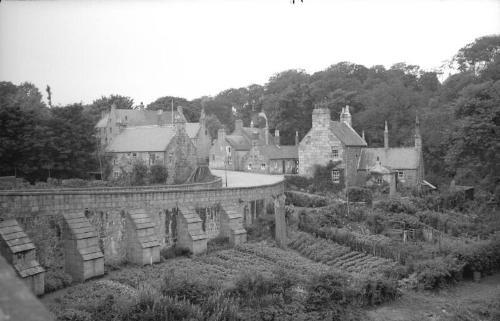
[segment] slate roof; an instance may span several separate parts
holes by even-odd
[[[226,141],[236,150],[250,150],[251,146],[250,140],[243,136],[239,135],[227,135],[226,137]]]
[[[366,148],[362,150],[358,170],[369,170],[377,164],[377,157],[382,165],[391,169],[417,169],[419,160],[419,155],[416,149],[412,147],[402,147],[398,148]]]
[[[359,136],[353,128],[344,122],[336,121],[331,121],[330,129],[341,142],[347,146],[367,146],[366,142]]]
[[[276,145],[262,145],[256,147],[262,154],[267,156],[270,159],[298,159],[298,146],[293,145],[289,146],[283,145],[278,146]]]
[[[175,136],[175,128],[172,126],[141,126],[137,127],[126,128],[118,135],[114,139],[106,149],[107,152],[154,152],[165,151],[172,138]]]
[[[171,140],[175,135],[176,130],[174,126],[170,125],[166,126],[146,126],[128,127],[124,128],[122,132],[115,137],[111,144],[107,146],[106,151],[109,152],[152,152],[165,151]],[[195,137],[200,129],[199,123],[185,123],[186,133],[191,139]]]
[[[160,114],[158,114],[158,111],[152,110],[144,110],[122,109],[116,109],[113,111],[120,122],[125,123],[129,126],[136,126],[159,125],[165,125],[172,124],[172,111],[164,111]],[[106,127],[109,116],[108,112],[97,124],[95,128]],[[174,119],[179,115],[177,111],[174,111]]]
[[[6,244],[10,250],[13,254],[21,252],[35,249],[35,247],[31,240],[26,234],[15,219],[8,219],[0,222],[0,237]]]

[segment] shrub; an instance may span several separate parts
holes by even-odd
[[[195,277],[190,277],[189,279],[185,276],[176,275],[173,269],[164,277],[160,292],[165,296],[175,297],[197,305],[205,303],[210,294],[218,289],[218,285],[214,283],[210,283],[204,279]]]
[[[286,205],[293,204],[294,206],[305,207],[322,207],[327,205],[327,198],[317,195],[300,192],[292,191],[285,192],[286,198]]]
[[[348,189],[348,193],[349,201],[354,202],[366,202],[366,204],[371,205],[372,203],[372,193],[369,189],[365,188],[357,187],[352,187]]]
[[[218,250],[221,250],[230,248],[229,239],[229,237],[225,236],[218,236],[218,237],[211,239],[207,242],[207,251],[210,252]]]
[[[462,270],[464,265],[459,262],[455,257],[451,256],[444,257],[439,257],[418,262],[415,264],[414,268],[418,282],[420,287],[427,290],[440,289],[451,283],[461,279]]]
[[[45,293],[53,292],[54,291],[65,287],[71,284],[72,282],[72,277],[61,269],[48,269],[45,275]]]
[[[340,161],[335,162],[331,161],[325,166],[317,165],[316,164],[312,181],[312,192],[337,192],[343,189],[345,185],[344,178],[344,170],[336,167],[340,164]],[[340,174],[338,183],[334,183],[332,180],[332,170],[339,170]]]
[[[310,186],[312,182],[311,179],[307,178],[308,177],[301,176],[295,175],[297,176],[286,175],[285,178],[285,182],[288,189],[296,189],[307,190]]]
[[[384,277],[378,276],[372,276],[368,278],[354,279],[354,285],[355,293],[357,294],[357,298],[358,304],[365,306],[372,306],[382,304],[393,300],[402,294],[398,291],[397,282],[395,279],[388,279]]]
[[[136,162],[133,166],[131,176],[131,184],[137,186],[146,184],[146,179],[148,175],[148,169],[146,165],[142,162]]]
[[[66,309],[59,313],[57,315],[56,321],[91,321],[93,320],[91,314],[87,312],[74,309]]]
[[[308,292],[305,304],[306,311],[314,311],[335,310],[339,306],[346,306],[353,302],[354,293],[355,292],[348,288],[348,279],[344,274],[333,272],[325,274],[318,276],[314,276],[308,286],[307,292]]]
[[[86,180],[75,178],[71,179],[64,179],[62,180],[60,185],[64,187],[82,187],[87,186],[88,182]]]
[[[168,175],[167,168],[163,165],[159,164],[155,164],[150,167],[150,183],[153,184],[165,184],[168,177]]]
[[[190,257],[192,256],[192,251],[188,248],[175,245],[171,245],[173,246],[162,248],[160,251],[160,255],[165,259],[170,259],[181,256]]]
[[[379,209],[387,212],[398,213],[415,214],[417,210],[417,209],[409,199],[390,199],[386,200],[383,200],[376,203],[374,207],[375,209]]]

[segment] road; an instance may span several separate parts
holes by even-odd
[[[227,171],[227,187],[243,187],[254,186],[267,185],[277,183],[284,179],[283,175],[269,175],[250,173],[246,172],[232,171]],[[225,171],[221,170],[210,169],[213,175],[221,177],[223,181],[223,188],[226,184]]]

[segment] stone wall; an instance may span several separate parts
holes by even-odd
[[[261,200],[284,193],[284,183],[280,182],[275,184],[264,186],[233,188],[216,188],[193,190],[166,190],[144,187],[129,189],[112,188],[51,190],[0,191],[0,218],[16,218],[37,247],[40,262],[43,266],[53,268],[63,267],[65,261],[62,231],[64,224],[63,213],[83,213],[95,230],[97,235],[99,248],[103,252],[105,264],[121,263],[127,260],[127,226],[126,219],[131,211],[142,210],[154,224],[154,228],[160,247],[167,247],[185,237],[189,224],[182,225],[183,213],[177,211],[181,207],[191,208],[193,213],[200,219],[194,208],[210,207],[219,204],[229,204],[239,204],[241,210],[234,210],[230,214],[239,213],[243,225],[243,209],[246,205],[249,213],[256,212]],[[208,237],[196,242],[194,251],[203,251],[203,244]],[[231,215],[230,219],[235,222],[241,220]],[[185,242],[194,242],[188,238]],[[215,235],[212,230],[211,237]],[[247,220],[251,220],[250,214]]]

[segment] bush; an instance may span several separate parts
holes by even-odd
[[[286,200],[287,205],[293,204],[294,206],[305,207],[323,207],[327,205],[327,198],[317,195],[300,192],[292,191],[285,192]]]
[[[204,279],[195,277],[190,277],[189,279],[185,276],[176,275],[172,269],[165,277],[160,291],[164,296],[175,297],[182,300],[186,300],[192,304],[200,305],[206,302],[211,293],[218,289],[218,285],[214,283],[210,283]]]
[[[369,189],[365,188],[357,187],[352,187],[348,189],[348,193],[349,201],[352,202],[366,202],[366,204],[371,205],[372,203],[372,193]]]
[[[45,293],[47,293],[55,291],[62,288],[66,287],[72,283],[72,277],[61,269],[48,269],[45,275]]]
[[[387,212],[398,213],[415,214],[417,210],[417,209],[412,202],[408,199],[390,199],[388,200],[383,200],[376,203],[374,207],[375,209],[379,209]]]
[[[226,249],[230,248],[229,239],[229,237],[223,236],[218,236],[218,237],[211,239],[207,242],[207,252],[209,252]]]
[[[185,256],[186,257],[191,257],[192,253],[190,249],[188,248],[175,245],[172,246],[163,248],[160,251],[160,255],[165,259],[171,259],[177,257]]]
[[[393,279],[388,279],[384,277],[378,276],[371,276],[370,278],[354,279],[354,288],[358,298],[358,303],[364,306],[370,306],[379,305],[393,300],[402,294],[398,290],[397,280]]]
[[[72,179],[64,179],[62,180],[60,185],[63,187],[83,187],[87,186],[88,182],[88,181],[81,179],[76,178]]]
[[[285,177],[285,182],[288,189],[296,189],[305,190],[309,189],[310,185],[312,184],[312,180],[306,177],[297,175],[295,176],[288,175],[286,176]]]
[[[340,191],[344,188],[345,184],[344,179],[344,170],[336,167],[340,164],[340,161],[335,162],[331,161],[325,166],[316,165],[314,171],[313,179],[312,180],[313,184],[311,192],[336,192]],[[334,183],[332,180],[332,170],[338,169],[340,173],[339,179],[340,177],[339,183]]]
[[[440,289],[452,283],[461,279],[462,271],[464,265],[459,262],[455,257],[451,256],[444,257],[439,257],[415,263],[414,268],[419,286],[424,289],[429,290]]]
[[[155,164],[150,167],[150,183],[153,184],[165,184],[168,177],[168,175],[167,168],[163,165],[159,164]]]
[[[131,185],[137,186],[146,184],[146,179],[148,175],[148,169],[146,165],[144,163],[140,162],[136,162],[133,166],[131,176]]]
[[[59,313],[57,315],[56,321],[91,321],[93,320],[91,314],[87,312],[74,309],[66,309]]]

